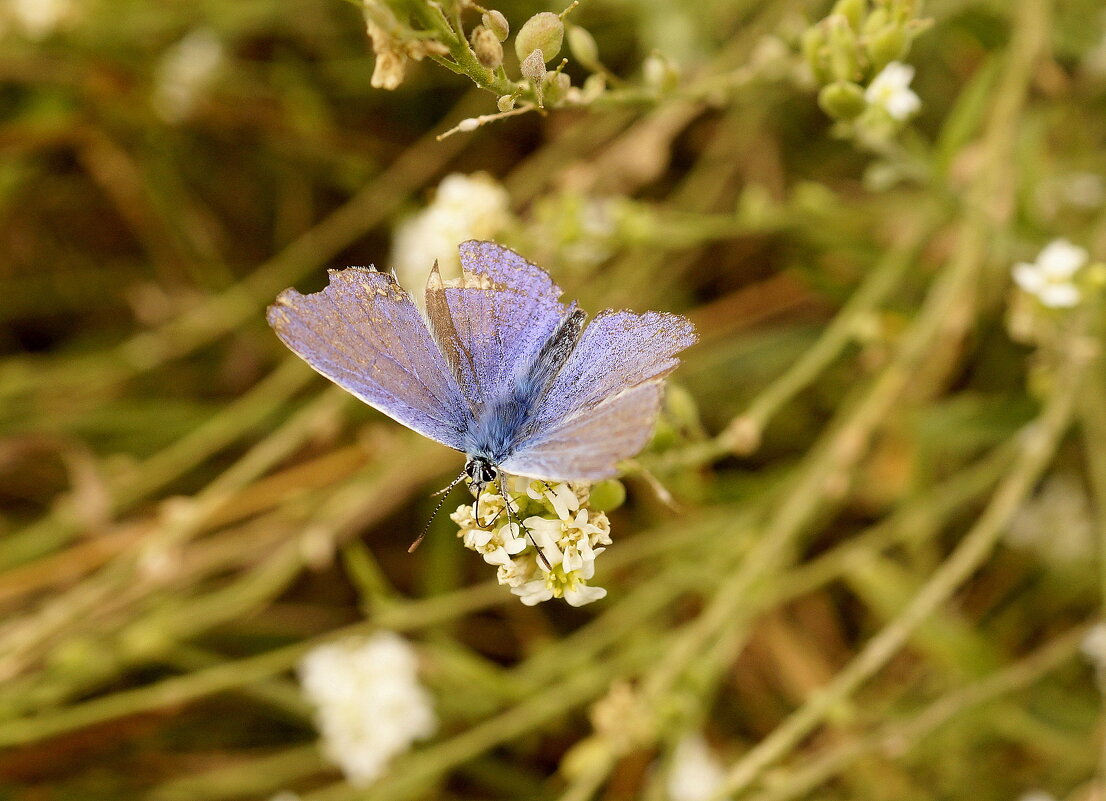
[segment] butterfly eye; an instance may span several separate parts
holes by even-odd
[[[480,476],[480,480],[485,483],[490,483],[494,482],[497,476],[497,471],[495,467],[488,463],[484,463],[481,465]]]

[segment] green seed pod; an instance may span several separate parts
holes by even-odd
[[[483,26],[478,26],[472,30],[470,38],[474,53],[482,65],[489,69],[494,69],[502,65],[504,53],[502,44],[491,29]]]
[[[482,22],[484,26],[492,31],[500,42],[505,41],[508,37],[510,28],[507,20],[503,14],[496,10],[491,10],[482,14]]]
[[[557,55],[561,48],[564,35],[564,25],[559,16],[551,12],[542,12],[535,15],[526,21],[516,36],[515,43],[516,53],[521,61],[526,59],[535,51],[540,50],[546,63]]]
[[[598,60],[598,49],[594,37],[585,29],[579,26],[573,25],[567,28],[568,47],[571,53],[582,66],[594,72],[600,71],[601,67]]]
[[[500,112],[506,112],[512,110],[515,106],[515,98],[511,95],[501,95],[497,101],[497,107]]]
[[[864,95],[864,90],[857,84],[846,81],[838,81],[824,87],[819,94],[818,101],[820,106],[827,114],[835,119],[848,121],[854,119],[864,111],[867,105]]]

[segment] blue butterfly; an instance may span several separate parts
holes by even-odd
[[[598,480],[615,475],[617,462],[635,455],[648,441],[662,400],[663,380],[679,363],[675,355],[697,341],[693,325],[681,315],[604,310],[585,328],[586,314],[573,303],[566,306],[559,301],[562,292],[545,271],[497,243],[472,240],[460,244],[461,279],[443,280],[435,263],[425,291],[425,319],[393,275],[359,267],[329,271],[329,287],[308,296],[287,288],[268,309],[267,320],[281,340],[318,372],[379,411],[419,433],[467,455],[465,469],[447,489],[466,478],[476,498],[503,473],[544,480]]]

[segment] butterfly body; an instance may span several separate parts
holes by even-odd
[[[467,455],[465,474],[476,493],[503,473],[550,480],[594,480],[615,475],[617,462],[635,454],[645,444],[660,407],[663,378],[679,363],[674,355],[696,341],[692,325],[681,315],[603,311],[585,327],[583,310],[559,302],[561,291],[543,270],[496,243],[471,241],[461,244],[462,278],[445,282],[435,266],[426,289],[424,318],[393,276],[360,267],[331,272],[330,286],[309,296],[286,289],[268,311],[268,320],[282,341],[320,373],[398,422]]]

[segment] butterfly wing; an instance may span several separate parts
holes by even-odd
[[[494,405],[511,392],[517,376],[529,366],[566,315],[566,307],[558,301],[561,291],[546,272],[514,252],[494,242],[465,241],[459,248],[463,277],[453,281],[443,281],[436,267],[431,274],[426,293],[426,305],[432,331],[477,419],[489,405]]]
[[[329,271],[330,281],[327,289],[305,296],[290,288],[281,293],[267,312],[267,320],[281,340],[318,372],[379,411],[423,435],[457,450],[464,450],[463,435],[472,425],[469,407],[415,305],[392,276],[365,268],[356,267]]]
[[[525,435],[500,466],[509,473],[537,478],[594,480],[615,475],[617,462],[635,455],[648,441],[661,404],[664,377],[680,363],[676,355],[697,340],[692,323],[680,315],[650,312],[643,314],[610,311],[601,313],[584,329],[578,344],[545,391],[525,430]]]

